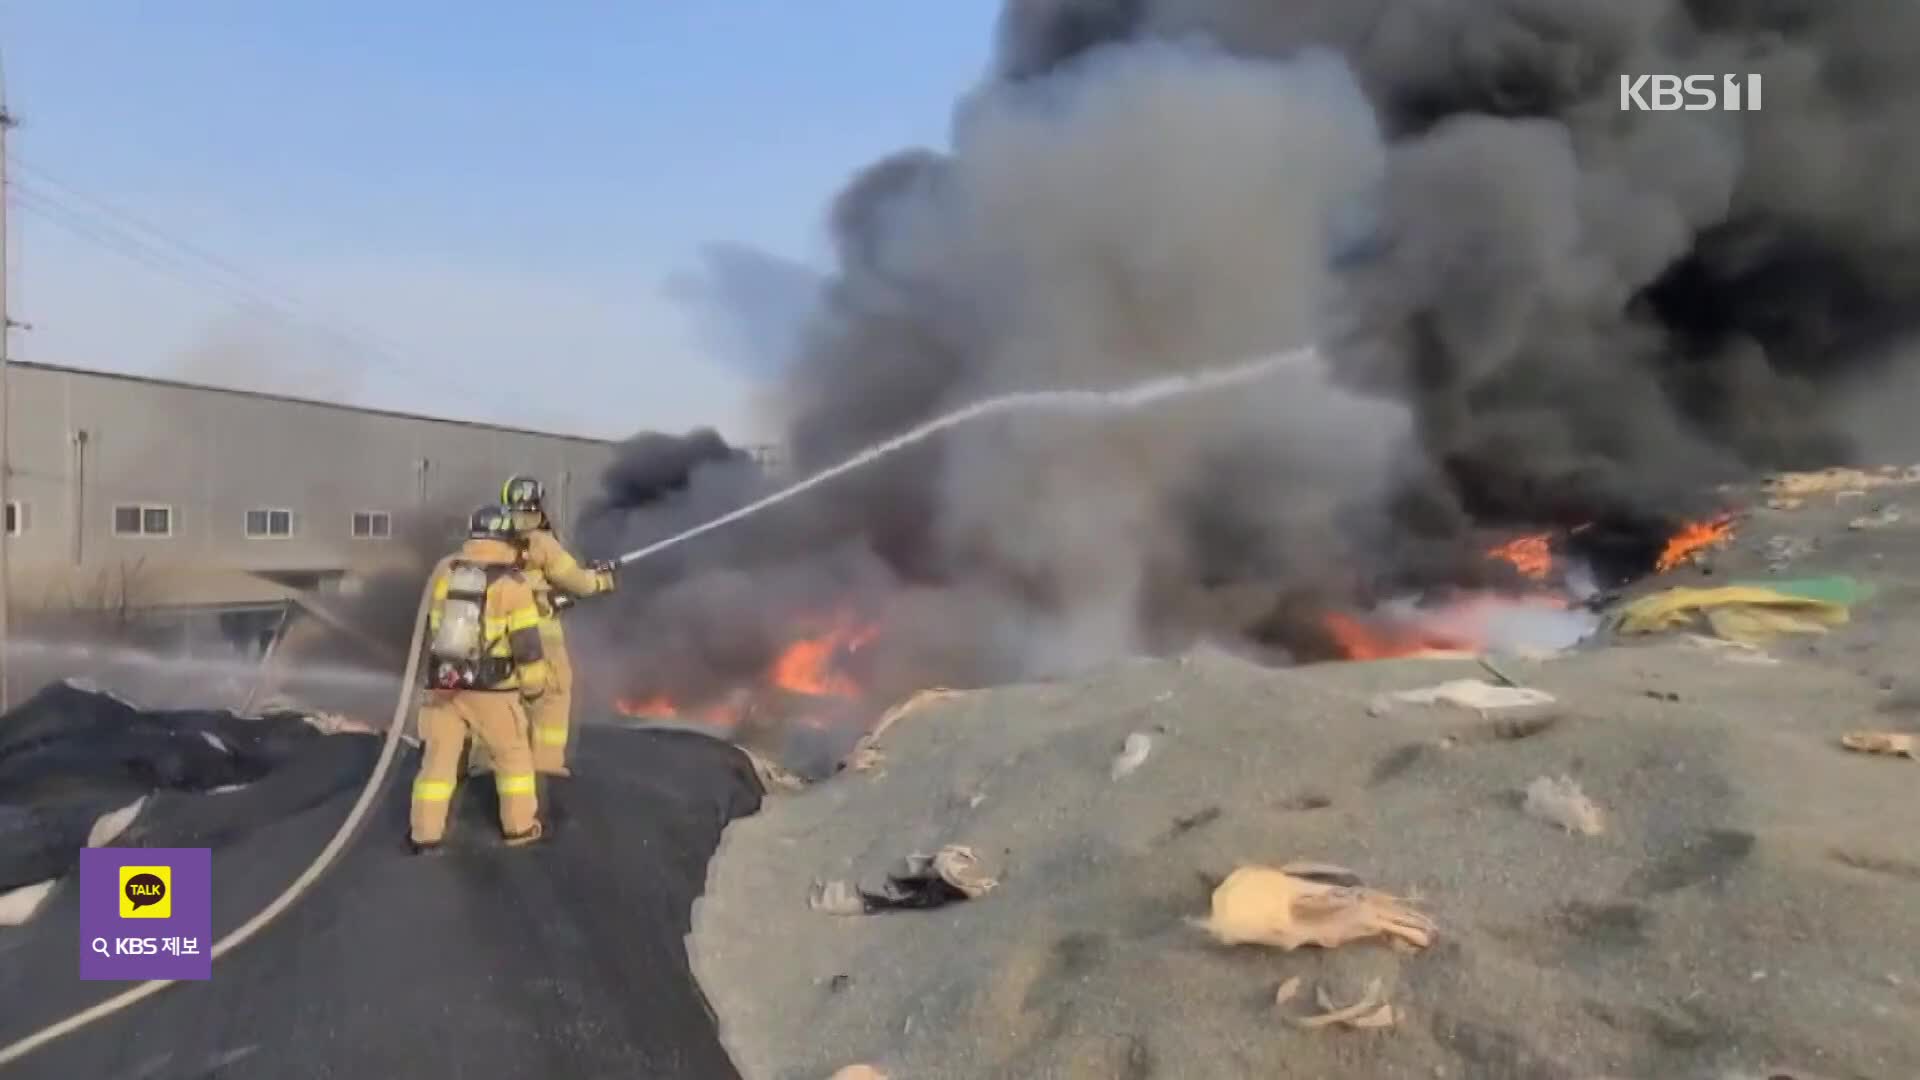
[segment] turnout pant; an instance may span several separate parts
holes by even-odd
[[[542,650],[550,668],[550,678],[545,692],[529,705],[534,770],[542,774],[568,776],[570,772],[566,764],[570,730],[571,692],[573,673],[562,629],[557,617],[549,617],[540,624]]]
[[[502,830],[510,840],[531,840],[538,836],[537,805],[532,757],[527,737],[527,717],[516,691],[434,691],[419,711],[418,721],[423,747],[420,771],[412,789],[411,834],[415,843],[432,844],[444,838],[451,799],[455,791],[461,753],[470,735],[486,751],[493,764]]]

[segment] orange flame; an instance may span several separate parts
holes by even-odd
[[[758,682],[792,694],[806,697],[860,699],[865,693],[856,681],[840,669],[846,658],[873,640],[879,633],[877,624],[863,622],[848,612],[839,612],[823,620],[810,620],[813,626],[826,626],[783,647]],[[721,727],[736,727],[744,716],[751,691],[737,690],[723,699],[691,707],[664,694],[623,697],[615,701],[616,710],[633,718],[692,718]]]
[[[615,709],[624,715],[638,719],[682,719],[690,717],[717,727],[730,728],[738,725],[743,712],[737,702],[725,699],[689,709],[665,695],[656,695],[646,698],[618,698],[615,703]]]
[[[1507,562],[1525,577],[1536,580],[1545,579],[1552,570],[1553,560],[1549,535],[1545,533],[1522,536],[1490,549],[1487,553],[1489,557]]]
[[[875,636],[877,628],[871,625],[861,625],[848,616],[839,615],[825,633],[791,643],[775,660],[769,674],[769,682],[789,692],[811,696],[861,697],[862,690],[854,681],[836,669],[836,663],[845,654],[859,649]]]
[[[1733,537],[1733,517],[1727,513],[1705,521],[1689,523],[1668,540],[1656,563],[1656,572],[1667,572],[1688,562],[1703,550],[1725,544]]]
[[[1330,612],[1323,615],[1323,625],[1345,658],[1353,660],[1369,660],[1422,655],[1426,653],[1460,651],[1464,643],[1431,633],[1421,627],[1364,620],[1344,613]]]

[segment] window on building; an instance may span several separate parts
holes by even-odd
[[[13,536],[21,535],[25,531],[27,524],[27,509],[24,503],[15,500],[6,502],[4,526],[6,535]]]
[[[284,538],[292,536],[294,531],[294,515],[290,510],[280,509],[257,509],[247,511],[245,518],[245,533],[248,539],[277,538]]]
[[[353,513],[352,524],[352,534],[354,538],[371,539],[382,539],[391,537],[391,518],[389,513],[380,511],[363,511]]]
[[[172,535],[173,509],[167,506],[141,505],[129,504],[114,507],[113,527],[115,535],[126,536],[167,537]]]

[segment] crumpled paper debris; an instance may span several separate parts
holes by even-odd
[[[1572,778],[1565,776],[1554,778],[1542,776],[1534,780],[1527,788],[1523,808],[1527,814],[1572,832],[1591,837],[1601,835],[1605,830],[1604,814]]]
[[[1359,1000],[1347,1006],[1335,1006],[1324,986],[1315,987],[1315,999],[1321,1010],[1319,1014],[1288,1017],[1298,1026],[1311,1029],[1337,1024],[1354,1029],[1374,1029],[1392,1027],[1396,1020],[1395,1011],[1386,998],[1381,978],[1371,980]],[[1283,982],[1276,993],[1276,1006],[1284,1005],[1298,995],[1301,980],[1296,976]]]
[[[1864,731],[1841,735],[1841,744],[1848,749],[1859,752],[1891,756],[1903,756],[1920,762],[1920,735],[1888,732]]]
[[[1553,704],[1556,699],[1544,691],[1519,686],[1504,686],[1476,679],[1459,679],[1419,689],[1384,694],[1384,701],[1420,705],[1447,704],[1482,711]]]
[[[1218,941],[1225,945],[1259,944],[1290,951],[1308,945],[1331,948],[1352,942],[1377,938],[1415,949],[1429,947],[1437,933],[1437,923],[1398,897],[1355,885],[1333,885],[1288,870],[1341,869],[1320,864],[1289,864],[1288,869],[1246,864],[1234,870],[1212,894],[1210,917],[1197,923]]]
[[[1121,750],[1114,760],[1111,767],[1111,780],[1118,781],[1132,774],[1146,761],[1151,752],[1153,743],[1151,736],[1140,732],[1128,734]]]

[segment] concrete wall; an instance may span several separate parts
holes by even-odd
[[[246,593],[248,572],[284,579],[377,569],[402,555],[401,538],[430,510],[465,512],[495,497],[508,473],[527,472],[545,480],[554,517],[565,522],[596,489],[613,447],[606,442],[377,412],[143,379],[16,363],[9,368],[11,499],[21,506],[24,528],[10,539],[10,592],[18,609],[65,605],[117,578],[200,575],[206,583],[169,602],[220,603],[222,593]],[[165,536],[116,534],[116,507],[169,508],[172,530]],[[248,538],[249,510],[290,511],[292,535]],[[387,514],[389,538],[355,538],[355,513]]]

